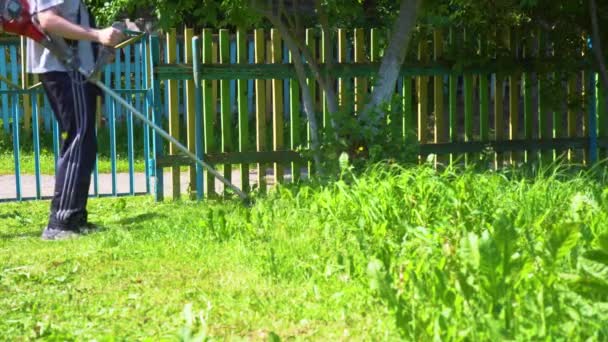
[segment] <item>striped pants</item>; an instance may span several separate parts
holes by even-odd
[[[62,137],[62,146],[57,166],[54,192],[51,207],[48,227],[56,229],[74,230],[86,223],[87,217],[86,207],[91,179],[91,174],[96,160],[97,144],[95,128],[96,88],[84,80],[83,76],[76,72],[49,72],[40,75],[43,86],[59,125]]]

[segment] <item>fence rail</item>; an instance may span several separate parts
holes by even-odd
[[[589,59],[589,48],[581,44],[581,57],[568,62],[567,70],[551,46],[550,36],[538,31],[525,35],[506,34],[496,46],[490,46],[483,35],[472,35],[464,29],[439,29],[418,31],[410,46],[410,52],[400,72],[395,94],[400,100],[391,106],[386,131],[403,144],[416,140],[420,156],[437,155],[437,162],[461,160],[465,163],[478,163],[482,155],[496,167],[536,161],[549,162],[561,157],[571,162],[588,164],[608,155],[608,113],[601,100],[604,91]],[[315,171],[296,151],[309,148],[310,128],[301,108],[299,87],[289,53],[277,31],[257,29],[252,32],[239,32],[186,29],[181,35],[174,29],[161,36],[155,36],[117,55],[116,62],[105,69],[104,80],[200,156],[223,170],[225,176],[247,190],[258,187],[263,191],[269,182],[295,181]],[[106,97],[100,103],[99,130],[109,142],[108,151],[112,184],[110,194],[136,193],[135,154],[138,149],[146,179],[142,192],[153,192],[161,200],[170,185],[173,198],[178,198],[186,187],[194,194],[213,196],[222,191],[212,176],[198,170],[146,127],[134,121],[129,114]],[[356,115],[369,95],[387,37],[380,30],[337,30],[325,35],[311,28],[306,33],[306,42],[322,73],[333,76],[341,110]],[[37,81],[30,76],[23,78],[20,41],[0,39],[0,51],[5,51],[5,58],[0,60],[0,108],[4,131],[12,136],[14,144],[15,175],[19,174],[19,142],[33,138],[35,146],[40,144],[40,135],[53,134],[53,148],[57,153],[59,136],[47,102],[39,89],[28,89]],[[312,81],[312,73],[307,69],[318,118],[323,128],[329,126],[331,115],[327,110],[326,95]],[[125,141],[129,175],[128,190],[118,189],[118,145]],[[324,39],[330,39],[332,51],[323,51]],[[170,168],[170,182],[165,183],[164,168]],[[180,166],[189,166],[189,171],[184,178]],[[11,89],[11,83],[22,89]]]

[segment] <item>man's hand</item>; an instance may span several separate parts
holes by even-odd
[[[126,39],[125,35],[119,30],[113,27],[108,27],[97,31],[97,41],[103,45],[113,47],[120,43]]]
[[[68,39],[77,40],[88,40],[97,42],[112,47],[123,41],[126,37],[121,31],[115,28],[111,27],[99,30],[86,27],[75,24],[67,20],[61,16],[56,8],[52,8],[38,13],[38,18],[41,28],[47,32],[61,36]]]

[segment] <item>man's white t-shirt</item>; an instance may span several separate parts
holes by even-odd
[[[55,7],[60,15],[66,19],[74,23],[78,23],[78,14],[80,10],[80,26],[90,27],[90,22],[88,12],[80,0],[28,0],[30,7],[30,11],[33,15],[53,7]],[[47,49],[28,38],[27,45],[27,71],[30,73],[44,73],[52,71],[66,71],[66,69],[60,61]],[[90,41],[78,41],[78,52],[81,65],[85,70],[92,70],[94,66],[94,60],[92,44]]]

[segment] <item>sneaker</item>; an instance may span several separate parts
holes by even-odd
[[[66,240],[76,238],[80,236],[80,233],[76,231],[70,230],[64,230],[47,227],[46,227],[43,232],[41,238],[48,241],[53,240]]]

